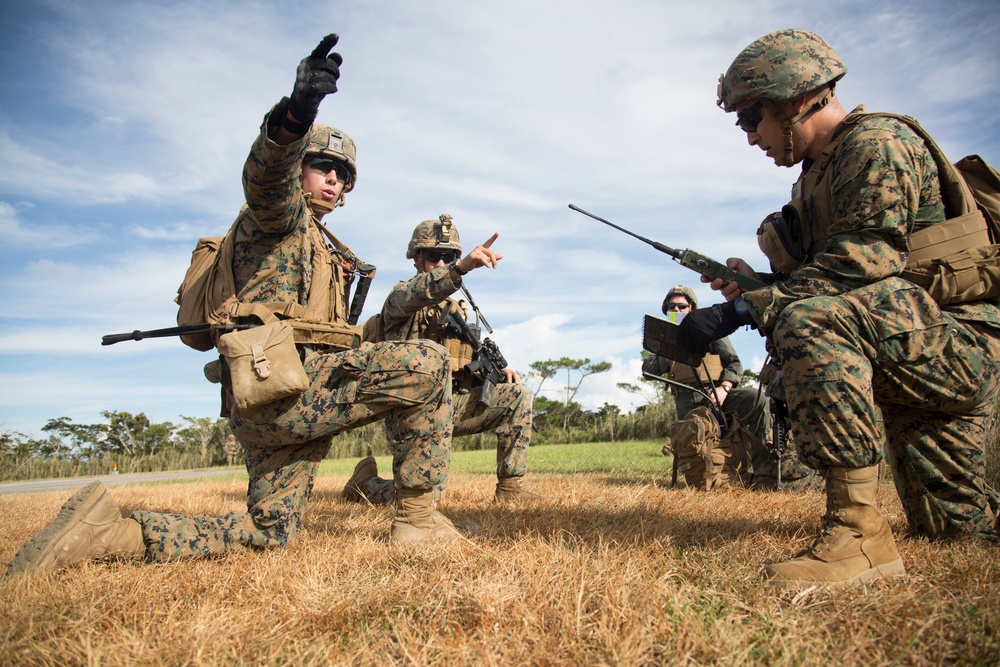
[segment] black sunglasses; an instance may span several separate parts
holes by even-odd
[[[677,303],[671,302],[666,305],[666,310],[670,311],[679,310],[685,310],[691,307],[686,303]]]
[[[736,125],[746,133],[756,132],[758,126],[762,119],[761,109],[762,107],[762,101],[758,101],[737,115]]]
[[[347,184],[351,178],[351,173],[347,166],[337,160],[321,157],[306,158],[305,164],[313,169],[329,175],[330,171],[336,171],[337,179]]]
[[[442,261],[447,264],[457,260],[457,253],[453,251],[422,250],[422,255],[423,259],[433,264]]]

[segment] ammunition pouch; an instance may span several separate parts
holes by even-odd
[[[475,352],[471,344],[462,340],[451,338],[444,338],[441,343],[447,350],[450,356],[451,368],[453,374],[463,369],[475,359]]]

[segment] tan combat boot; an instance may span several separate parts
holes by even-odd
[[[408,543],[431,540],[442,541],[454,540],[473,535],[479,529],[475,524],[465,525],[458,527],[444,515],[437,511],[433,492],[429,490],[402,489],[396,488],[396,512],[391,529],[390,540],[399,543]]]
[[[131,518],[123,518],[116,502],[107,494],[105,486],[96,480],[80,490],[64,503],[57,516],[49,525],[29,540],[14,557],[8,566],[5,576],[30,571],[44,572],[58,570],[86,560],[107,558],[138,559],[145,556],[145,547],[140,524]]]
[[[543,496],[525,488],[523,482],[523,477],[503,477],[498,479],[495,491],[495,501],[503,503],[530,501],[541,500]]]
[[[878,484],[878,465],[862,469],[832,468],[827,472],[827,511],[821,531],[811,546],[789,561],[767,566],[764,573],[771,585],[783,588],[798,588],[816,584],[839,585],[858,585],[865,582],[906,574],[887,522],[875,507]]]
[[[349,502],[355,502],[360,503],[365,500],[365,486],[368,481],[378,475],[376,459],[370,456],[361,460],[356,466],[352,476],[345,486],[342,492],[342,500]]]

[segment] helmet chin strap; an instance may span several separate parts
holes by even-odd
[[[307,202],[310,209],[317,217],[321,218],[335,209],[344,205],[345,201],[345,194],[341,194],[336,201],[332,203],[324,199],[308,196]]]
[[[792,129],[793,125],[804,120],[829,104],[833,96],[833,90],[831,86],[820,98],[807,106],[796,115],[790,116],[774,101],[767,99],[762,100],[769,111],[782,125],[784,148],[780,166],[793,167],[795,163]]]

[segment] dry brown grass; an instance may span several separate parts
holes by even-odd
[[[760,584],[760,565],[784,558],[816,528],[823,502],[821,494],[732,491],[709,494],[668,488],[658,477],[628,478],[591,474],[532,474],[531,486],[549,497],[534,506],[504,509],[492,505],[493,480],[487,475],[455,474],[443,508],[454,517],[478,521],[483,531],[469,543],[398,548],[387,542],[392,509],[342,504],[338,495],[347,475],[320,478],[306,519],[307,530],[289,549],[170,564],[92,563],[49,576],[25,576],[0,584],[0,664],[62,665],[344,664],[349,665],[648,665],[671,664],[781,665],[843,664],[886,665],[997,664],[1000,660],[1000,601],[996,547],[969,540],[941,544],[906,536],[905,522],[891,486],[882,488],[882,497],[909,571],[907,578],[856,590],[819,590],[804,594],[772,591]],[[245,481],[116,487],[110,491],[126,511],[141,507],[190,513],[218,514],[244,506]],[[27,538],[52,518],[69,492],[0,497],[0,561],[6,562]]]

